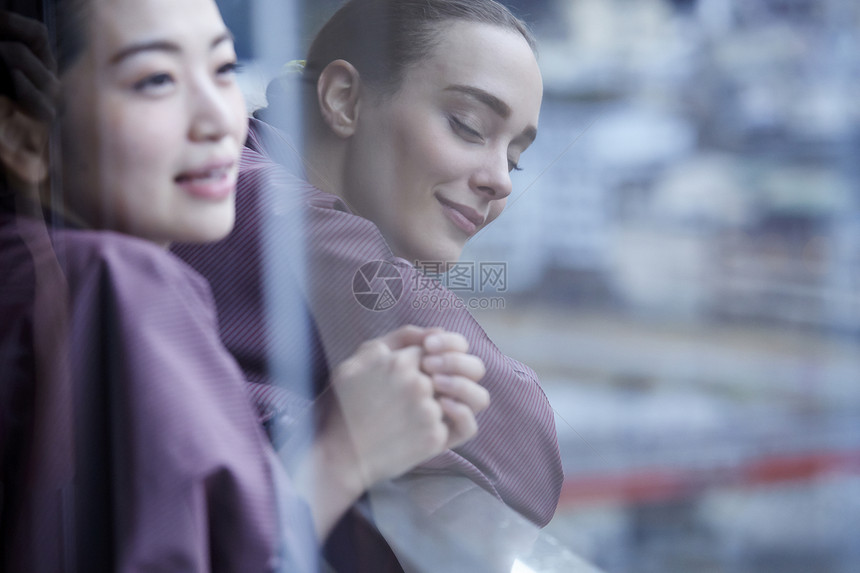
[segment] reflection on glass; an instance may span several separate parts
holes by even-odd
[[[399,7],[415,4],[432,23],[409,28],[379,1],[363,0],[307,45],[344,2],[219,2],[230,35],[210,0],[116,0],[68,2],[9,0],[0,14],[0,277],[1,569],[31,570],[136,568],[180,557],[202,569],[230,562],[238,569],[345,570],[542,572],[611,571],[852,571],[860,569],[855,533],[860,525],[860,211],[858,205],[860,6],[850,0],[503,0],[530,22],[536,39],[492,3],[464,0],[455,10],[486,9],[489,22],[423,10],[446,2],[390,0]],[[234,45],[245,71],[236,75]]]

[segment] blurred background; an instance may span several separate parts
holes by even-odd
[[[607,572],[798,572],[843,573],[860,571],[860,207],[860,3],[854,0],[511,0],[504,2],[533,26],[539,38],[545,95],[538,140],[523,157],[506,213],[471,242],[462,261],[503,263],[506,281],[492,285],[496,302],[474,313],[503,351],[535,368],[555,409],[566,478],[559,510],[545,533],[566,549]],[[260,51],[260,22],[271,22],[285,2],[221,0],[222,8],[249,69],[243,78],[251,107],[260,106],[272,65]],[[336,0],[295,2],[297,25],[283,26],[286,44],[299,58],[321,22],[340,4]],[[478,287],[469,295],[479,302],[490,294]]]

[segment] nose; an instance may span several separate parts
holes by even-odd
[[[218,140],[230,132],[232,118],[230,101],[214,81],[207,79],[199,79],[191,88],[188,100],[189,113],[191,120],[189,137],[195,141]]]
[[[473,188],[490,200],[503,199],[510,195],[512,191],[512,185],[507,154],[505,149],[505,153],[495,151],[488,155],[486,161],[475,173],[473,177]]]

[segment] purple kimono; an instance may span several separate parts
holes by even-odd
[[[301,233],[307,249],[305,256],[307,280],[302,288],[313,320],[312,339],[319,343],[312,360],[325,360],[331,368],[352,354],[362,342],[407,324],[440,327],[463,334],[469,340],[470,350],[484,361],[488,371],[481,383],[488,389],[493,403],[478,416],[479,432],[474,439],[419,466],[411,473],[465,476],[536,524],[545,525],[554,514],[563,478],[552,410],[531,369],[501,353],[454,294],[437,283],[432,286],[434,295],[446,302],[432,309],[420,303],[422,294],[410,286],[429,281],[407,262],[394,256],[374,223],[351,213],[341,200],[294,177],[280,163],[285,163],[279,142],[284,136],[268,125],[251,119],[250,135],[243,153],[237,190],[237,226],[225,241],[208,245],[179,247],[176,252],[210,281],[219,311],[223,340],[251,378],[265,380],[267,352],[280,347],[267,337],[261,258],[262,216],[267,211],[277,213],[286,208],[299,208],[304,228],[279,229],[278,241],[288,241]],[[356,272],[373,264],[396,272],[391,277],[399,299],[386,302],[378,299],[376,309],[356,295]]]
[[[3,495],[0,522],[3,538],[1,566],[10,571],[273,571],[282,566],[284,557],[301,560],[300,551],[290,552],[295,541],[315,543],[307,507],[289,497],[288,482],[256,421],[239,369],[220,341],[210,292],[205,280],[176,258],[150,242],[110,232],[63,230],[47,233],[43,222],[0,214],[0,284],[5,319],[0,323],[0,390],[4,399],[0,431]],[[292,512],[279,522],[278,504],[290,503]]]

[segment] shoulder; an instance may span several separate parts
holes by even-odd
[[[302,183],[303,164],[296,145],[286,133],[273,126],[254,118],[250,118],[248,136],[245,143],[240,160],[240,179],[244,173],[246,178],[258,173],[264,173],[266,177],[275,182],[296,185]]]
[[[276,141],[284,141],[285,139],[276,128],[254,118],[250,118],[248,135],[241,153],[239,168],[240,174],[240,186],[242,178],[246,181],[250,178],[259,177],[261,173],[268,177],[283,178],[287,183],[298,179],[286,167],[278,163],[272,151],[272,147]]]
[[[199,274],[178,258],[163,248],[146,240],[110,231],[60,230],[52,234],[54,248],[67,276],[73,292],[86,288],[101,291],[109,290],[135,297],[142,301],[162,297],[169,291],[178,291],[182,294],[193,295],[197,298],[210,299],[208,284]]]
[[[101,268],[114,269],[131,272],[142,272],[162,277],[186,277],[193,276],[193,271],[162,247],[150,241],[124,234],[110,231],[72,230],[59,230],[52,233],[52,238],[55,249],[60,257],[68,261],[70,269],[77,270]]]

